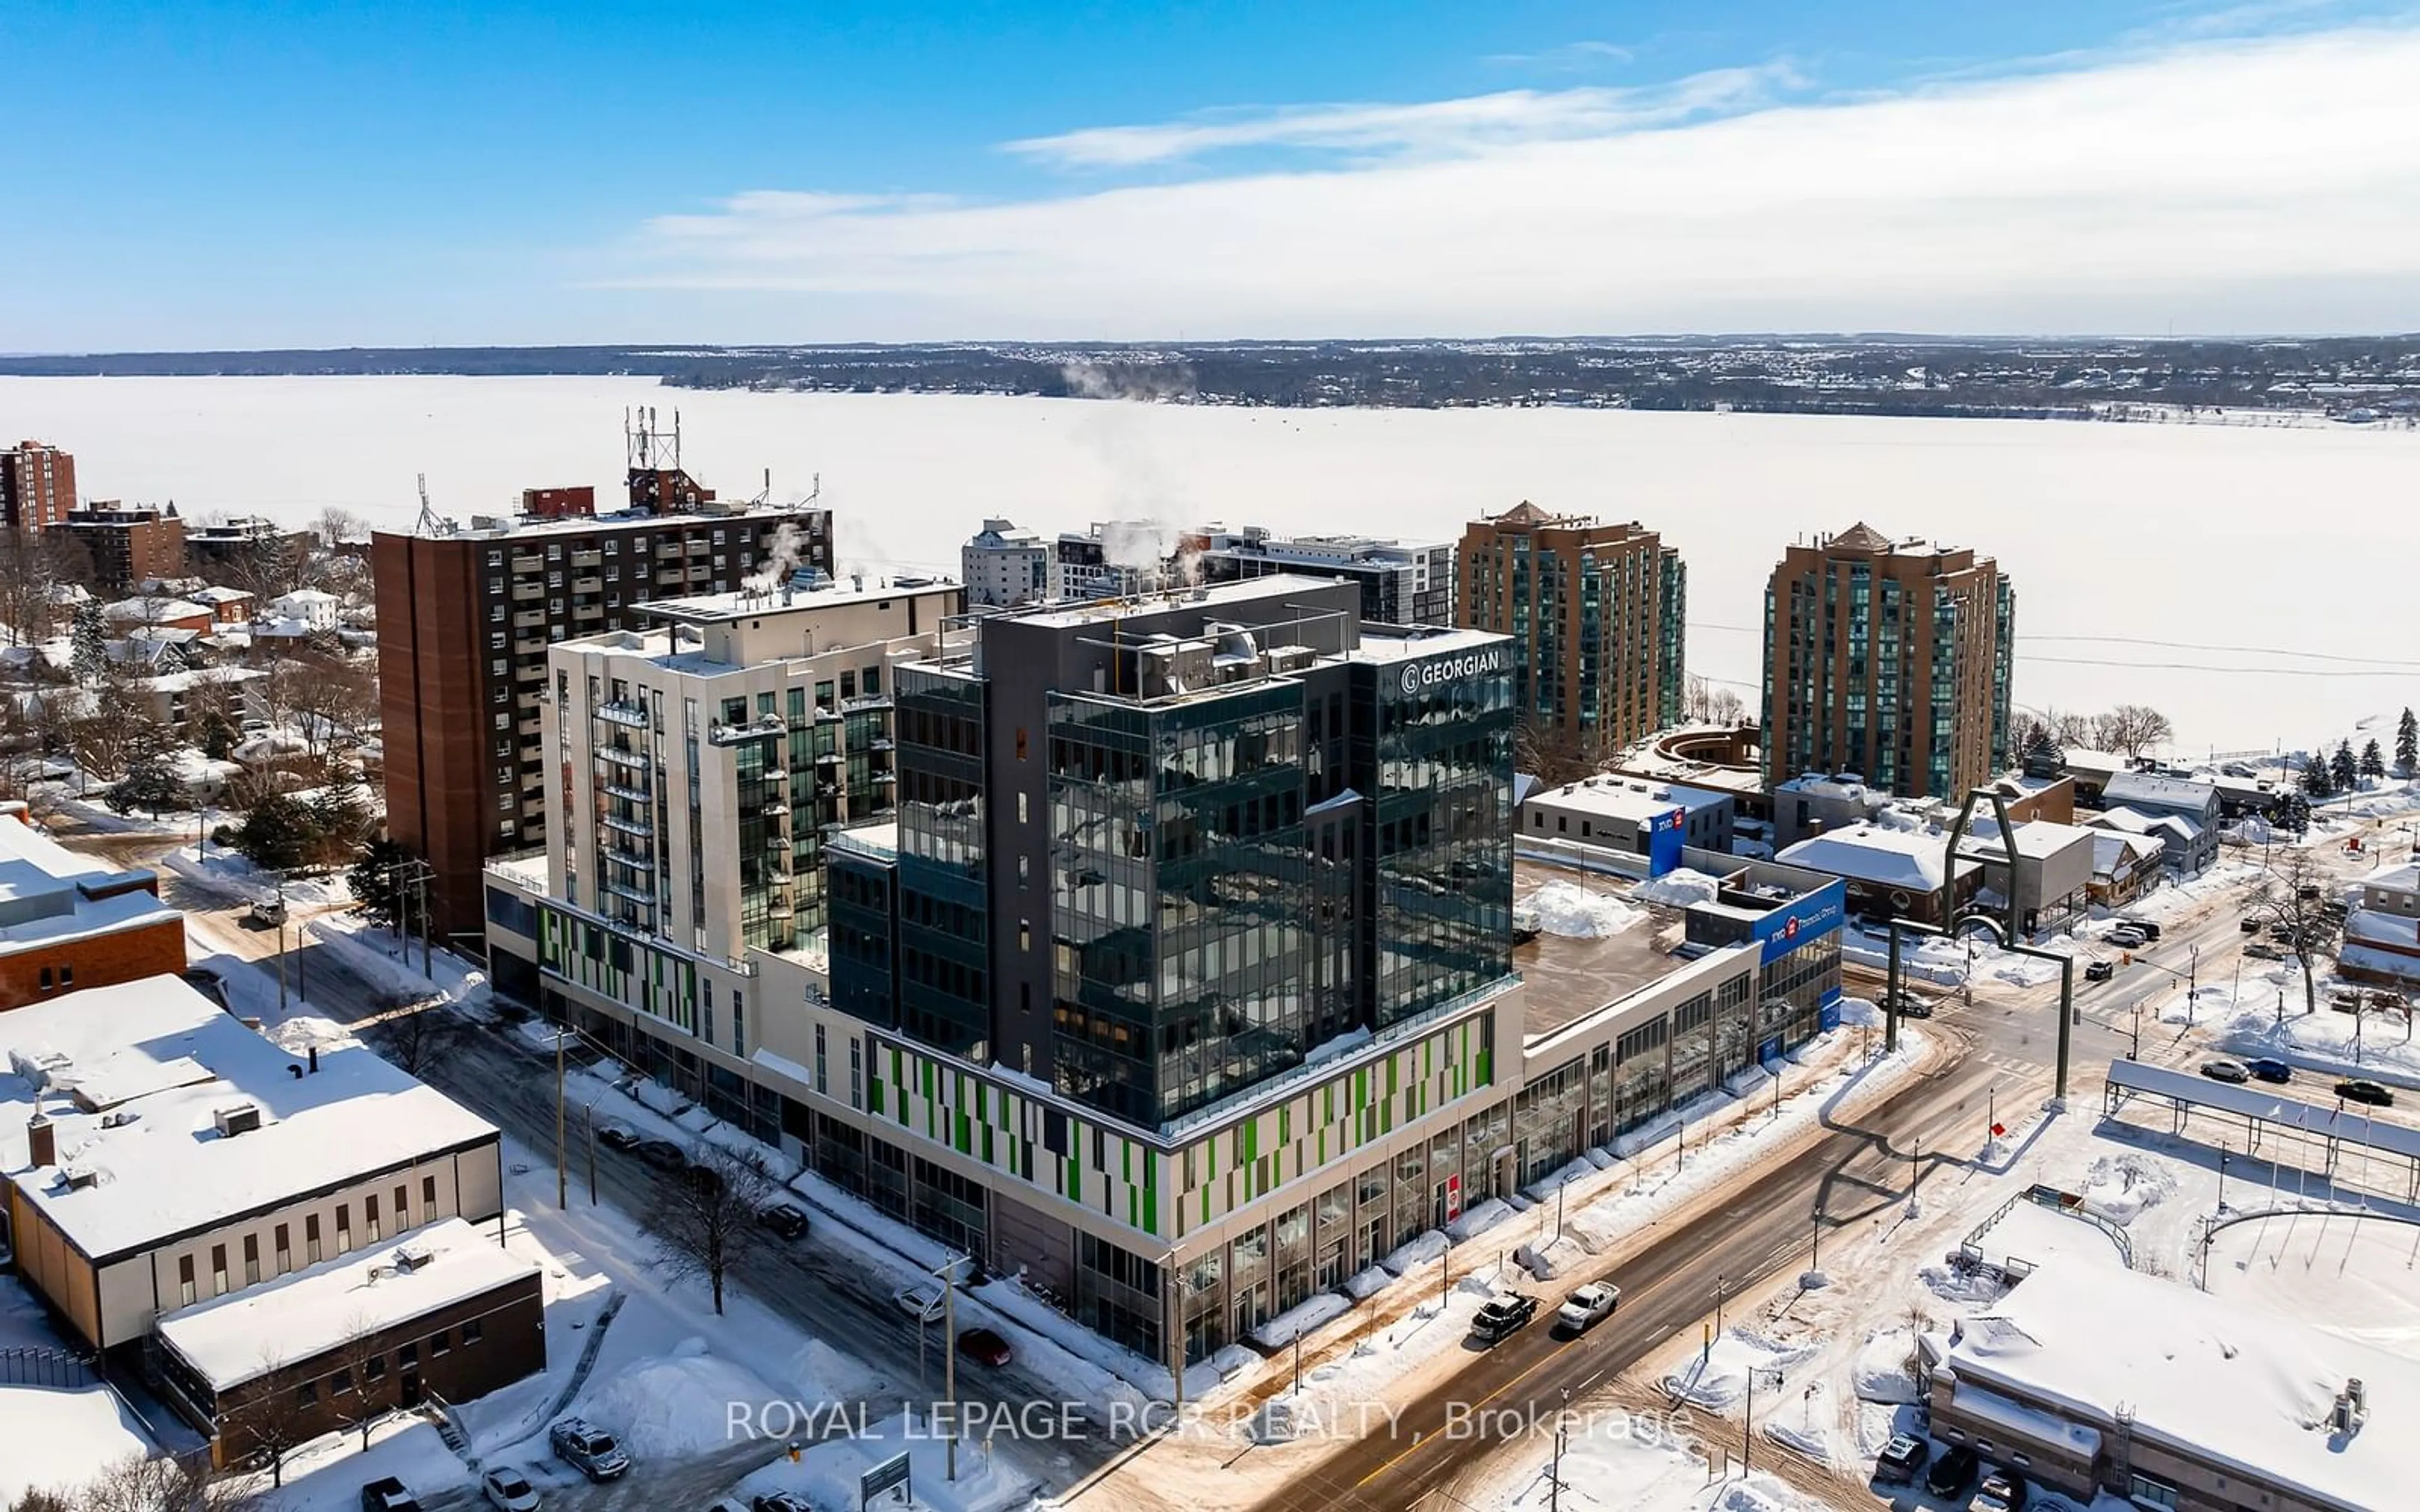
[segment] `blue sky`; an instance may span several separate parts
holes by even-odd
[[[2402,7],[2276,0],[2249,4],[1548,3],[1169,5],[228,5],[13,0],[0,8],[8,98],[0,181],[38,216],[0,241],[0,350],[346,344],[1448,334],[1742,329],[2350,330],[2415,327],[2419,36]]]

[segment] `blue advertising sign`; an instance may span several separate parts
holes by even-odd
[[[1845,888],[1843,881],[1835,878],[1807,895],[1758,919],[1752,928],[1752,937],[1761,942],[1761,964],[1769,964],[1794,949],[1840,928],[1845,918]]]
[[[1649,851],[1649,874],[1651,878],[1663,876],[1680,866],[1685,839],[1686,811],[1676,808],[1652,818]]]

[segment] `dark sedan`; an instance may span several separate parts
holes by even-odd
[[[1011,1361],[1014,1354],[1006,1339],[994,1331],[983,1327],[961,1331],[957,1336],[956,1347],[960,1353],[975,1363],[991,1367],[1006,1366]]]

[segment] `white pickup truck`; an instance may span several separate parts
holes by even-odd
[[[1561,1305],[1557,1314],[1557,1327],[1571,1334],[1582,1334],[1617,1309],[1621,1293],[1619,1288],[1607,1283],[1590,1283],[1575,1289]]]

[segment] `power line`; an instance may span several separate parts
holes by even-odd
[[[2335,671],[2286,668],[2263,668],[2174,662],[2158,662],[2093,658],[2080,658],[2019,655],[2014,658],[2021,662],[2138,670],[2184,671],[2208,673],[2301,678],[2380,678],[2393,676],[2396,672],[2385,667],[2363,671]],[[2408,670],[2420,670],[2420,666],[2404,664]]]
[[[2295,650],[2287,648],[2191,642],[2114,636],[2060,636],[2019,635],[2019,641],[2054,642],[2093,642],[2284,656],[2304,659],[2352,663],[2404,670],[2420,670],[2420,661],[2348,656]]]

